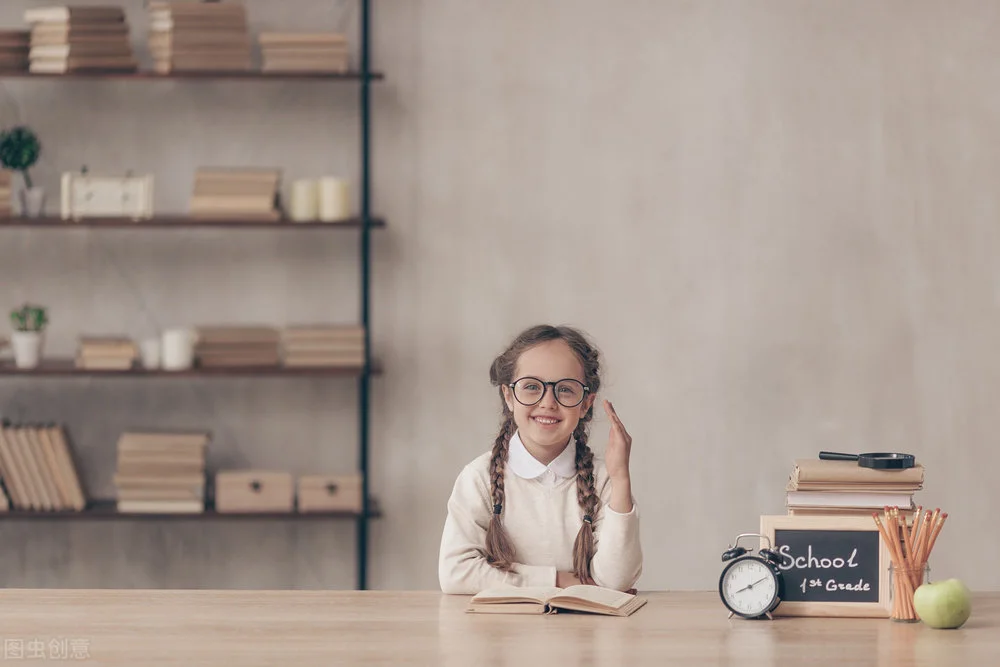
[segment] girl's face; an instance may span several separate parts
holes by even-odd
[[[510,387],[505,385],[502,389],[506,404],[513,414],[521,439],[530,453],[542,463],[547,464],[556,458],[568,443],[579,421],[591,406],[595,397],[588,392],[582,402],[574,407],[567,407],[556,400],[555,389],[552,385],[543,385],[545,390],[541,399],[533,405],[527,406],[518,401]],[[514,381],[528,377],[535,378],[545,383],[555,383],[567,379],[576,380],[586,385],[582,363],[564,340],[554,340],[538,344],[522,353],[516,365]],[[571,386],[562,387],[560,395],[563,403],[573,403]],[[537,383],[528,382],[529,389],[540,389]]]

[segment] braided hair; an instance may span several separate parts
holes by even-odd
[[[584,373],[584,382],[595,395],[600,387],[600,363],[599,352],[579,330],[564,326],[537,325],[524,331],[516,337],[506,350],[493,361],[490,370],[491,383],[499,388],[502,413],[500,430],[492,449],[489,468],[490,491],[492,513],[486,534],[485,556],[491,565],[503,571],[511,571],[515,558],[514,548],[502,522],[503,509],[505,500],[504,476],[509,450],[509,443],[516,430],[514,417],[504,398],[503,388],[512,382],[518,360],[523,352],[540,343],[556,340],[564,340],[580,360]],[[574,573],[583,583],[591,583],[591,562],[595,549],[593,527],[599,508],[599,499],[596,491],[592,450],[588,447],[589,427],[594,413],[591,405],[574,429],[577,496],[581,512],[581,526],[575,540],[573,551]]]

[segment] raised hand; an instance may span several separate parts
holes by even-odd
[[[604,399],[603,404],[611,424],[609,438],[605,454],[605,463],[609,477],[614,482],[621,482],[630,480],[629,461],[632,439],[609,401]]]

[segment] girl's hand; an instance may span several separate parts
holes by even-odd
[[[605,463],[608,474],[613,482],[622,482],[630,480],[629,461],[632,440],[610,402],[604,399],[603,404],[611,424],[609,439],[605,454]]]

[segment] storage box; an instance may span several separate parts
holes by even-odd
[[[291,473],[279,471],[251,470],[231,470],[217,473],[215,480],[215,508],[220,513],[289,513],[294,511],[294,485]]]
[[[153,176],[149,174],[137,176],[131,174],[117,175],[106,175],[87,173],[63,172],[61,180],[61,218],[69,220],[78,220],[89,217],[118,217],[136,220],[153,217]]]
[[[360,475],[309,475],[301,476],[298,482],[298,506],[299,512],[320,512],[339,511],[360,513],[362,509],[362,481]]]

